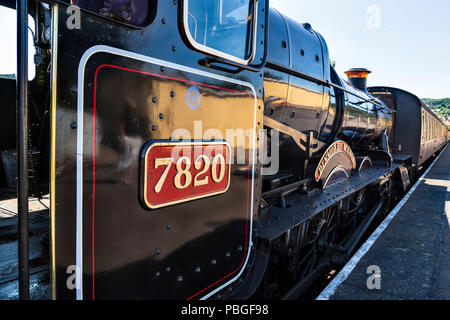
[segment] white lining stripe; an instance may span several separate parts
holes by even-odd
[[[348,277],[361,259],[369,250],[375,242],[384,231],[390,223],[417,188],[445,151],[447,149],[447,145],[439,156],[435,160],[424,174],[420,178],[407,194],[385,219],[369,238],[361,247],[347,264],[343,268],[338,274],[328,285],[316,299],[317,300],[329,300],[335,293],[338,288]]]
[[[254,126],[255,132],[253,142],[253,160],[252,181],[250,202],[250,230],[247,257],[239,273],[233,278],[220,287],[203,297],[202,300],[206,299],[238,279],[244,271],[249,259],[252,245],[254,194],[254,185],[257,143],[256,142],[257,128],[256,124],[257,106],[257,95],[255,89],[251,83],[246,82],[222,76],[173,63],[112,47],[103,45],[97,45],[88,49],[83,55],[80,61],[78,69],[78,84],[77,107],[77,119],[78,123],[77,130],[77,184],[76,189],[77,193],[76,198],[77,225],[76,230],[76,253],[77,275],[76,282],[78,285],[76,291],[76,300],[83,300],[83,283],[82,279],[83,271],[83,230],[82,226],[83,222],[83,135],[84,121],[83,117],[84,109],[84,79],[85,67],[90,57],[96,53],[103,52],[109,53],[157,65],[180,70],[190,73],[218,80],[237,84],[251,89],[254,97]]]

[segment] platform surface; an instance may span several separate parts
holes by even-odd
[[[327,296],[331,300],[450,300],[450,147],[447,147],[409,198],[400,209],[386,228],[362,257],[344,281],[334,286],[330,285],[319,297]],[[372,266],[379,267],[379,282],[373,277],[374,273],[367,269]],[[373,287],[379,284],[379,288],[369,289],[368,284]],[[331,288],[332,292],[324,293]]]
[[[44,241],[49,241],[44,237],[43,239],[44,234],[49,232],[49,213],[48,209],[49,203],[49,199],[40,199],[30,198],[29,203],[29,236],[30,298],[34,300],[45,300],[50,299],[49,278],[50,278],[48,248],[44,245]],[[18,284],[18,264],[17,213],[17,199],[11,199],[7,200],[0,200],[0,300],[17,300],[19,295]]]

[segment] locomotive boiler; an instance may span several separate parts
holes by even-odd
[[[56,1],[36,1],[26,10],[35,20],[36,78],[25,82],[27,68],[17,68],[18,96],[27,87],[29,102],[20,100],[19,111],[32,107],[29,116],[30,128],[15,125],[14,80],[2,80],[4,135],[17,140],[20,164],[31,162],[31,170],[19,165],[19,185],[29,181],[33,189],[19,188],[21,200],[30,193],[38,197],[50,193],[49,234],[42,242],[49,255],[50,279],[48,284],[52,299],[294,299],[306,292],[313,282],[331,268],[338,268],[351,256],[366,233],[408,189],[420,170],[448,141],[439,119],[425,120],[430,111],[410,94],[393,88],[366,88],[369,71],[362,68],[348,70],[348,81],[341,79],[330,63],[326,41],[310,24],[297,22],[269,7],[269,0],[159,0]],[[404,126],[422,138],[405,143]],[[1,144],[2,154],[14,155],[14,142]],[[415,107],[417,120],[412,127],[405,112]],[[17,52],[24,60],[28,56],[24,41]],[[20,20],[21,40],[27,32],[26,19]],[[14,175],[15,167],[2,163],[7,176]],[[0,5],[15,9],[15,1],[0,0]],[[421,143],[419,149],[409,143]]]

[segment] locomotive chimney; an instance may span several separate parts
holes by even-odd
[[[352,86],[362,91],[367,92],[367,77],[372,72],[364,68],[354,68],[345,72]]]

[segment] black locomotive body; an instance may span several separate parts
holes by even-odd
[[[408,125],[422,143],[420,151],[403,140],[404,110],[411,108],[428,114],[429,110],[417,101],[393,89],[365,89],[366,70],[349,71],[350,83],[340,78],[330,64],[326,41],[308,24],[300,24],[269,8],[269,0],[226,1],[196,0],[161,1],[150,0],[145,8],[146,18],[122,15],[109,8],[90,7],[88,1],[79,2],[81,12],[61,1],[36,1],[29,9],[37,24],[35,44],[43,61],[37,66],[37,76],[30,84],[30,96],[34,98],[36,123],[30,134],[30,148],[38,155],[39,175],[34,177],[44,194],[48,183],[50,195],[50,262],[52,299],[199,299],[296,298],[329,267],[343,265],[374,221],[383,217],[394,201],[406,191],[414,170],[447,143],[437,132],[435,143],[425,150],[420,116],[414,126]],[[12,92],[1,91],[9,98],[8,110],[14,110]],[[7,131],[12,138],[16,128],[11,121]],[[14,8],[14,2],[2,0],[1,4]],[[118,2],[134,6],[136,1],[123,0]],[[80,19],[71,26],[68,19]]]

